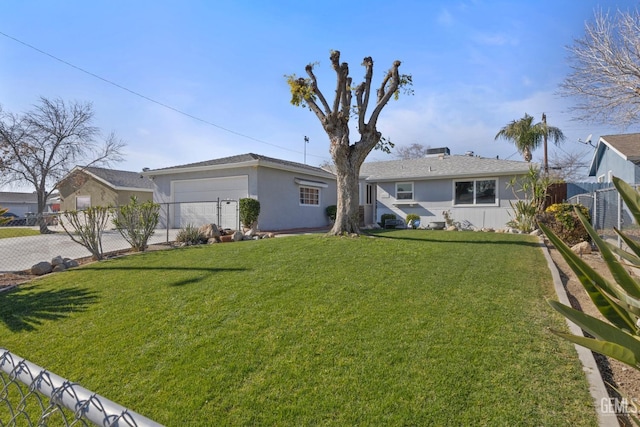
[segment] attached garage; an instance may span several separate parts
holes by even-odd
[[[248,175],[224,177],[178,180],[171,182],[173,198],[173,218],[172,225],[176,228],[182,228],[189,224],[198,224],[215,223],[224,228],[238,228],[237,202],[242,198],[248,197]]]
[[[224,228],[239,229],[239,201],[244,198],[253,198],[260,202],[260,214],[258,220],[258,230],[267,231],[302,228],[317,228],[330,226],[325,207],[336,204],[336,177],[330,172],[317,167],[290,161],[272,158],[252,153],[233,156],[166,168],[143,171],[142,175],[152,180],[154,187],[154,200],[161,205],[160,227],[183,228],[187,225],[200,226],[209,223],[214,223]]]

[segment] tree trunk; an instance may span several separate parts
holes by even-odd
[[[336,168],[337,196],[337,209],[335,222],[329,234],[333,235],[354,234],[360,234],[359,223],[359,177],[361,166],[368,155],[379,141],[381,136],[379,132],[366,127],[361,130],[361,140],[350,146],[348,142],[349,134],[345,123],[343,127],[336,126],[332,135],[330,152]]]
[[[46,191],[41,189],[37,193],[37,207],[36,222],[39,227],[40,234],[49,234],[52,232],[48,228],[44,214],[46,207],[47,195]]]
[[[344,157],[337,161],[334,159],[336,168],[337,182],[337,209],[335,222],[329,234],[336,235],[349,234],[354,233],[359,234],[359,193],[358,189],[360,165],[353,165],[350,158]]]

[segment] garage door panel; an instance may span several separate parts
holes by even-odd
[[[248,196],[248,175],[240,176],[173,181],[172,186],[173,201],[176,202],[174,212],[174,227],[183,227],[189,224],[197,226],[217,221],[217,204],[212,202],[219,200],[239,200]],[[237,215],[234,209],[233,216],[224,214],[220,221],[224,223],[219,225],[232,228],[238,225],[233,225],[237,220]]]

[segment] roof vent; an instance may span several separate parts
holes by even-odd
[[[151,169],[147,167],[143,167],[142,171],[145,172],[149,171]]]
[[[472,151],[466,151],[465,155],[471,157],[475,156],[474,155],[474,152]]]

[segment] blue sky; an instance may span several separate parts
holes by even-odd
[[[165,167],[250,152],[304,163],[306,135],[306,163],[316,165],[329,160],[327,137],[313,112],[292,106],[284,74],[304,75],[304,65],[315,61],[320,86],[330,97],[336,81],[328,59],[330,49],[340,50],[356,83],[365,74],[360,64],[365,55],[374,57],[374,84],[378,84],[395,59],[402,60],[401,72],[413,75],[415,95],[390,102],[378,122],[378,129],[398,146],[418,143],[433,147],[449,146],[453,155],[473,151],[476,155],[522,160],[511,143],[493,140],[500,128],[527,113],[539,120],[545,111],[549,124],[563,129],[568,140],[560,147],[550,146],[550,153],[592,152],[592,148],[579,142],[592,133],[594,143],[600,135],[633,131],[574,121],[568,109],[575,101],[557,96],[558,86],[569,72],[566,48],[583,35],[585,22],[592,20],[596,9],[610,10],[635,8],[639,1],[549,0],[527,1],[377,1],[170,1],[3,1],[0,30],[0,102],[5,110],[18,113],[27,110],[41,96],[93,102],[96,123],[105,133],[113,131],[127,143],[126,160],[113,167],[128,170]],[[390,160],[394,157],[375,150],[367,160]],[[534,151],[534,161],[542,161],[542,150]]]

